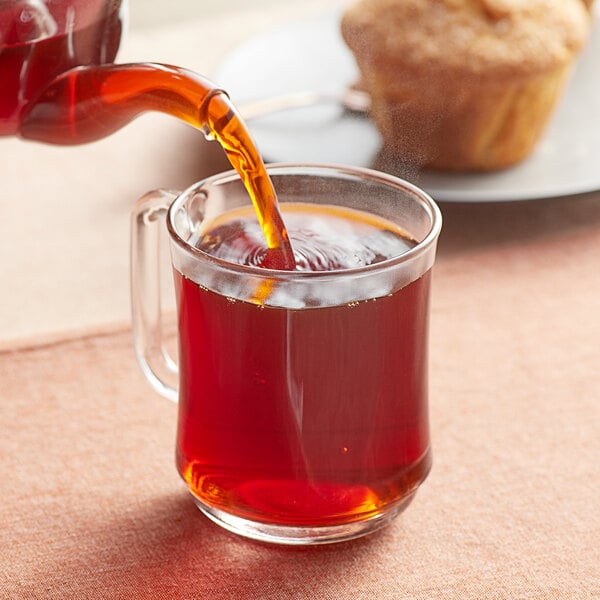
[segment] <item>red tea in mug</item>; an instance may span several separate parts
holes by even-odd
[[[255,290],[246,299],[217,283],[196,283],[175,270],[179,320],[179,415],[177,453],[178,469],[201,504],[253,521],[300,526],[334,525],[371,518],[392,505],[406,503],[425,477],[430,467],[427,396],[427,341],[430,271],[400,289],[369,290],[366,296],[357,277],[354,300],[335,300],[336,286],[328,284],[308,298],[289,298],[285,308],[269,305],[269,299],[276,291],[277,283]],[[295,252],[298,271],[332,272],[380,263],[412,248],[416,243],[393,223],[370,214],[336,207],[297,204],[283,205],[283,214]],[[237,263],[259,265],[265,259],[260,228],[250,210],[227,213],[205,230],[195,245],[208,254]]]

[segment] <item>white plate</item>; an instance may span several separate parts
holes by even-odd
[[[380,136],[369,118],[350,114],[334,104],[291,109],[250,120],[249,126],[266,161],[338,163],[377,168],[405,177],[428,191],[435,199],[445,201],[505,201],[555,197],[598,190],[600,185],[600,20],[597,16],[592,38],[578,60],[575,71],[563,98],[534,154],[519,165],[498,173],[458,175],[406,170],[400,165],[379,162]],[[338,94],[357,79],[357,70],[352,56],[338,33],[340,16],[336,13],[296,22],[264,33],[249,40],[226,57],[214,77],[217,83],[225,88],[237,105],[256,100],[290,93],[311,91]]]

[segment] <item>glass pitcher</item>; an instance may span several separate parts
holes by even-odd
[[[105,137],[126,124],[137,115],[146,111],[162,111],[202,129],[206,123],[206,106],[211,97],[224,92],[207,79],[183,68],[148,63],[121,65],[113,63],[122,37],[127,0],[0,0],[0,135],[13,136],[54,144],[81,144]]]
[[[110,63],[115,59],[122,35],[125,10],[122,0],[0,0],[0,79],[2,86],[0,97],[0,135],[17,135],[23,115],[27,108],[56,76],[76,66]]]

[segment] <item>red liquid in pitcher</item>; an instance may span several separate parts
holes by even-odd
[[[17,0],[9,3],[0,2],[0,135],[14,135],[18,130],[19,121],[24,107],[35,98],[55,76],[75,66],[112,62],[116,55],[122,32],[120,2],[107,2],[103,0],[88,0],[84,2],[74,2],[70,0],[54,0],[47,5],[42,2],[30,2],[26,0]]]
[[[334,525],[368,518],[410,497],[430,469],[427,409],[427,313],[430,273],[392,293],[383,290],[381,296],[321,307],[291,309],[271,307],[262,302],[233,299],[227,292],[211,290],[175,272],[179,315],[180,412],[177,453],[178,469],[196,497],[204,504],[244,518],[293,526]],[[296,253],[297,269],[321,271],[346,268],[356,261],[373,264],[414,244],[355,212],[332,214],[305,209],[293,214],[283,205],[286,224]],[[259,248],[257,226],[240,219],[215,227],[198,245],[204,250],[238,262],[253,263]],[[353,251],[352,230],[366,229]],[[325,227],[314,233],[315,223],[326,223]],[[313,305],[320,300],[314,297],[306,302]]]

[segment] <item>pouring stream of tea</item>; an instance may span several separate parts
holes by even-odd
[[[295,267],[294,255],[278,205],[275,191],[249,131],[225,92],[200,75],[179,67],[150,63],[74,68],[57,77],[27,109],[21,121],[19,133],[23,138],[55,144],[82,144],[103,138],[124,126],[143,112],[158,111],[174,116],[211,135],[221,144],[229,160],[240,176],[252,200],[267,246],[267,252],[260,266],[292,271]]]

